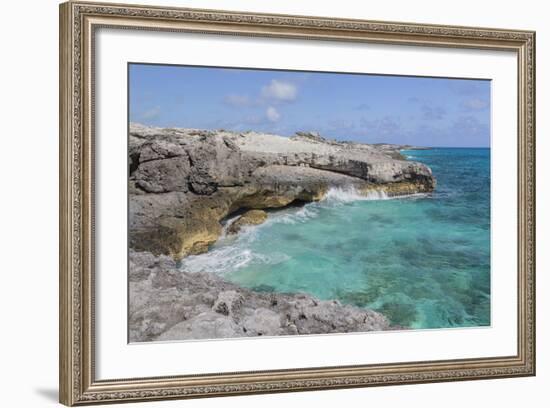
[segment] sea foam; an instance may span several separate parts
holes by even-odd
[[[306,223],[320,216],[324,211],[358,201],[370,201],[387,200],[404,197],[389,197],[385,192],[373,190],[364,195],[352,187],[344,188],[334,187],[329,189],[321,201],[309,203],[301,207],[291,207],[270,212],[266,221],[262,224],[255,226],[244,226],[237,235],[227,234],[226,229],[238,216],[226,220],[222,233],[216,244],[206,253],[197,255],[188,256],[181,261],[181,269],[190,272],[214,272],[220,274],[230,273],[242,268],[248,267],[255,264],[272,265],[286,261],[290,258],[282,253],[274,252],[267,254],[254,251],[254,242],[261,238],[262,231],[268,230],[276,224],[296,225]],[[405,197],[419,196],[414,195]]]
[[[380,191],[376,190],[370,191],[365,194],[360,193],[357,189],[353,187],[343,188],[337,187],[333,187],[328,190],[323,200],[321,200],[330,203],[334,202],[339,203],[346,203],[358,201],[386,200],[392,198],[387,195],[384,191]]]

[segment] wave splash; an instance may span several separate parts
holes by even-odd
[[[352,187],[347,188],[333,187],[328,190],[323,200],[321,201],[348,203],[348,202],[361,201],[384,200],[392,198],[385,193],[386,192],[373,190],[365,194],[360,193],[356,188]]]
[[[360,201],[369,201],[393,199],[382,191],[373,191],[363,194],[353,187],[344,188],[336,187],[331,187],[320,201],[308,203],[298,209],[294,208],[290,208],[279,210],[270,214],[268,220],[263,224],[255,228],[259,228],[276,223],[295,224],[306,222],[311,219],[318,217],[322,209],[331,208],[345,204]]]
[[[268,218],[263,224],[255,226],[244,226],[237,235],[231,235],[226,233],[227,226],[239,216],[236,216],[226,222],[221,236],[216,244],[207,253],[185,257],[180,263],[181,269],[190,272],[211,272],[221,274],[226,274],[251,265],[273,265],[290,260],[289,256],[281,252],[272,252],[267,255],[254,250],[254,242],[274,224],[302,224],[320,216],[325,211],[358,201],[371,201],[388,200],[405,197],[406,196],[390,197],[383,191],[373,191],[363,194],[353,187],[345,188],[332,187],[328,190],[322,201],[309,203],[299,208],[287,208],[268,213]]]
[[[326,195],[319,203],[349,203],[357,201],[375,201],[386,200],[409,199],[425,198],[430,196],[428,193],[421,193],[405,194],[389,196],[387,193],[381,190],[372,190],[365,193],[360,193],[355,187],[341,188],[334,187],[329,189]]]
[[[281,262],[288,260],[288,256],[282,253],[274,252],[268,255],[262,254],[254,251],[252,246],[253,242],[257,240],[259,231],[258,226],[251,226],[242,228],[238,235],[222,235],[218,241],[207,253],[189,256],[180,261],[180,269],[189,272],[210,272],[220,274],[224,274],[232,272],[252,264],[274,265]]]

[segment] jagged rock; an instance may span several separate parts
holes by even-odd
[[[335,300],[322,301],[305,294],[291,294],[256,292],[235,285],[212,273],[190,273],[178,269],[172,258],[165,256],[156,256],[147,252],[138,252],[131,249],[129,255],[130,268],[129,287],[129,330],[131,342],[162,340],[204,339],[306,334],[340,333],[391,330],[388,320],[381,314],[371,310],[341,304]]]
[[[286,334],[281,322],[281,319],[286,322],[286,317],[282,316],[278,313],[268,308],[259,308],[254,310],[242,319],[243,332],[248,336],[277,335]]]
[[[221,221],[236,211],[284,207],[295,202],[319,201],[331,187],[353,186],[359,191],[383,191],[390,195],[433,191],[436,181],[428,167],[420,163],[395,159],[389,156],[399,151],[399,145],[392,150],[391,145],[372,145],[328,140],[314,132],[300,132],[291,138],[255,132],[241,133],[192,129],[163,129],[131,124],[129,142],[130,246],[136,249],[150,251],[156,254],[167,254],[177,259],[207,251],[222,233]]]
[[[294,139],[298,140],[299,139],[304,139],[310,141],[314,141],[323,143],[328,141],[324,138],[318,133],[320,132],[312,131],[299,131],[295,133]]]
[[[262,210],[249,210],[234,221],[230,225],[226,231],[230,234],[235,234],[239,232],[242,227],[250,225],[258,225],[263,223],[267,218],[267,213]]]
[[[243,298],[238,292],[233,290],[228,290],[230,291],[219,292],[218,297],[213,306],[213,311],[226,315],[235,314],[239,311],[242,304]]]
[[[190,165],[187,157],[173,157],[160,160],[156,160],[139,163],[138,170],[134,174],[136,186],[148,193],[160,193],[176,191],[186,192],[188,189],[188,184],[186,178]]]
[[[201,339],[212,339],[242,337],[246,335],[233,320],[212,311],[208,311],[199,314],[187,320],[176,324],[163,333],[158,336],[155,340],[163,341],[172,340]]]

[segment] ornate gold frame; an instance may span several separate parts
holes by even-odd
[[[295,16],[110,4],[69,2],[60,5],[60,347],[60,402],[68,405],[292,391],[521,376],[535,375],[535,32],[525,31]],[[94,374],[94,266],[93,221],[94,206],[93,153],[94,133],[93,112],[93,59],[94,33],[97,28],[106,26],[127,29],[211,33],[235,35],[370,42],[514,51],[517,55],[518,75],[518,345],[517,355],[488,358],[320,368],[168,377],[96,380]]]

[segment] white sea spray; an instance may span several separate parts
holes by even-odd
[[[360,201],[371,201],[388,200],[407,197],[413,198],[424,197],[424,193],[407,196],[390,197],[383,191],[373,190],[363,194],[353,187],[342,188],[334,187],[329,189],[321,201],[309,203],[301,207],[290,207],[270,212],[266,221],[262,224],[255,226],[245,226],[237,235],[227,234],[226,229],[233,221],[237,219],[238,215],[226,220],[224,226],[222,234],[215,245],[207,253],[189,256],[181,260],[181,269],[190,272],[211,272],[221,274],[227,274],[251,265],[272,265],[289,260],[288,255],[276,251],[266,254],[254,250],[254,242],[259,238],[259,234],[265,233],[276,224],[297,225],[306,223],[322,215],[323,211]]]

